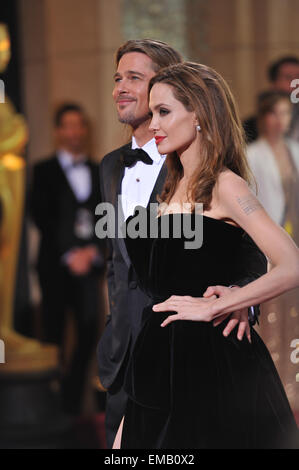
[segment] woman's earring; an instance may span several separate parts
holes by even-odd
[[[197,131],[200,131],[201,130],[201,126],[199,125],[196,126]]]

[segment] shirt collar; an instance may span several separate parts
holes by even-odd
[[[166,155],[161,155],[158,151],[155,140],[153,137],[151,140],[141,147],[144,151],[148,153],[148,155],[152,158],[154,163],[159,164],[160,164],[161,160],[161,159],[165,159]],[[132,136],[132,149],[140,148],[138,145],[134,136]]]
[[[66,168],[72,166],[75,161],[75,160],[72,154],[69,152],[63,149],[61,149],[57,151],[58,158],[63,168]],[[78,156],[76,160],[79,164],[79,162],[83,163],[87,160],[86,156],[82,154],[83,155]]]

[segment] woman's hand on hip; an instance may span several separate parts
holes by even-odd
[[[169,316],[162,322],[161,327],[164,327],[173,322],[179,320],[200,321],[209,322],[213,321],[213,325],[216,326],[223,322],[229,315],[231,317],[223,332],[223,336],[228,336],[237,325],[239,325],[237,338],[241,341],[243,338],[245,331],[249,342],[251,342],[250,329],[248,319],[248,314],[247,309],[242,309],[232,313],[221,314],[213,314],[214,310],[213,307],[218,296],[224,295],[228,295],[234,290],[224,286],[218,286],[223,287],[223,291],[220,294],[217,290],[217,295],[208,290],[205,293],[206,297],[176,296],[174,295],[165,301],[153,306],[153,311],[158,312],[165,312],[169,311],[178,313]]]
[[[209,322],[213,320],[214,318],[212,306],[217,298],[216,294],[206,299],[202,297],[198,298],[189,296],[177,296],[173,295],[170,298],[163,302],[153,306],[153,311],[158,312],[173,311],[177,313],[168,317],[162,322],[161,326],[163,327],[174,321],[181,320],[202,321]]]

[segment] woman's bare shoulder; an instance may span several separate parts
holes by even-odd
[[[248,184],[243,178],[235,173],[229,169],[224,169],[220,174],[217,180],[217,192],[220,199],[235,195],[236,192],[249,193],[250,191]]]
[[[238,223],[234,216],[240,205],[249,204],[256,206],[258,203],[247,182],[241,177],[229,169],[225,169],[219,174],[213,195],[213,199],[214,207],[217,208],[217,212],[221,218],[233,221],[238,225]]]

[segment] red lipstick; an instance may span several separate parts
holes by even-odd
[[[164,140],[166,136],[155,136],[156,145],[158,145],[162,140],[163,142],[163,138]]]

